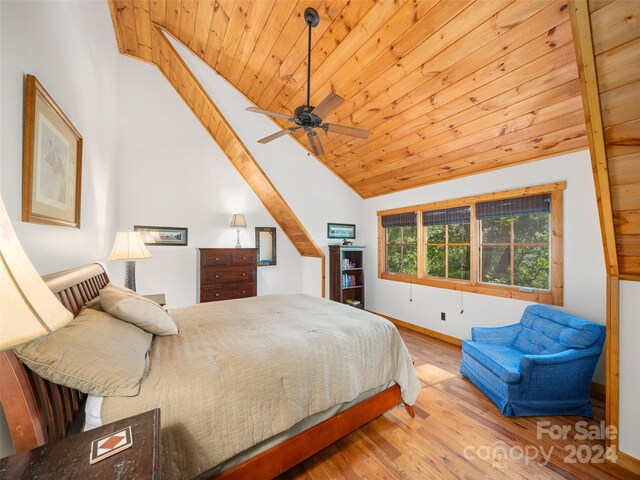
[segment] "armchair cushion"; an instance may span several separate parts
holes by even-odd
[[[600,326],[580,318],[540,305],[533,305],[526,308],[520,323],[522,328],[515,339],[513,346],[524,353],[536,355],[544,355],[558,353],[570,348],[581,349],[594,345],[600,336]]]
[[[497,344],[483,343],[472,341],[465,341],[462,346],[463,352],[467,353],[477,360],[488,369],[506,383],[510,384],[514,384],[519,382],[521,378],[520,369],[520,363],[525,354],[509,346]]]

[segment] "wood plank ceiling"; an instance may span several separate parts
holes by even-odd
[[[318,159],[365,198],[586,148],[587,142],[567,1],[511,0],[298,0],[113,0],[115,28],[121,52],[152,62],[151,35],[153,22],[175,36],[260,108],[287,113],[304,103],[306,83],[306,26],[301,14],[308,5],[318,9],[321,24],[313,31],[311,103],[316,105],[331,89],[347,101],[325,120],[372,130],[368,140],[321,132],[326,154]]]

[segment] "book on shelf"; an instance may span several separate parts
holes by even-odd
[[[356,306],[361,304],[361,302],[359,300],[355,299],[347,299],[345,303],[352,306]]]
[[[342,280],[343,288],[352,287],[352,286],[356,286],[356,277],[355,275],[343,274],[342,276]]]

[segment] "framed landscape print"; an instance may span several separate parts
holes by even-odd
[[[353,224],[345,224],[327,223],[327,237],[330,239],[355,239],[356,233],[356,226]]]
[[[49,224],[76,228],[80,228],[82,152],[82,137],[64,113],[34,76],[27,74],[24,120],[22,220],[26,222]]]
[[[134,231],[139,232],[145,245],[162,246],[188,246],[188,229],[181,227],[171,227],[149,226],[134,225]]]

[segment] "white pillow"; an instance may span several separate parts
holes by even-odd
[[[100,291],[100,303],[105,311],[121,320],[131,323],[148,332],[157,335],[173,335],[178,334],[178,329],[168,313],[158,304],[137,294],[131,290],[109,284]]]

